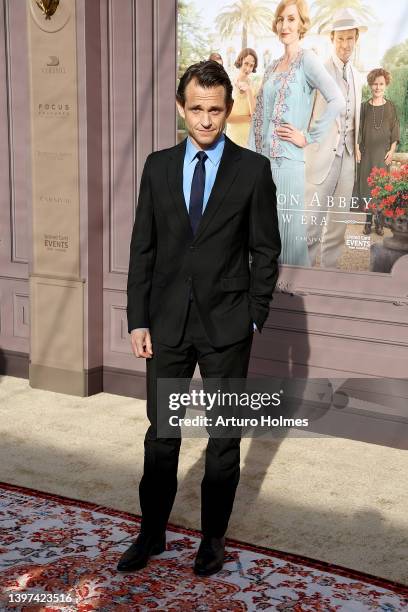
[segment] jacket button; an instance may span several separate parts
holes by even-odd
[[[195,250],[195,246],[191,245],[190,248],[191,251],[194,251]]]

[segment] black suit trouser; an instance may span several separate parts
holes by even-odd
[[[237,378],[245,379],[247,375],[252,341],[252,332],[242,341],[220,348],[214,348],[210,344],[202,324],[194,301],[191,301],[182,339],[177,347],[169,347],[155,341],[153,336],[153,357],[147,361],[147,414],[150,424],[145,437],[144,473],[139,486],[140,503],[142,512],[142,531],[148,533],[159,533],[164,531],[173,505],[177,489],[177,474],[179,453],[181,442],[180,438],[161,438],[157,436],[157,379],[163,378],[184,379],[192,379],[197,362],[205,385],[207,379]],[[205,459],[205,471],[201,486],[201,526],[203,535],[220,538],[225,534],[232,509],[240,474],[240,437],[212,437],[210,430]]]

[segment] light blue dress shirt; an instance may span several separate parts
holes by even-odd
[[[204,212],[214,185],[218,169],[223,152],[225,143],[225,137],[223,133],[218,140],[210,148],[205,150],[208,157],[205,162],[205,186],[203,204],[203,212]],[[183,169],[183,192],[187,210],[189,210],[191,187],[194,171],[198,160],[195,156],[200,149],[197,149],[190,139],[191,138],[187,138]]]

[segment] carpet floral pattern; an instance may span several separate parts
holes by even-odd
[[[267,610],[282,612],[366,612],[394,612],[408,609],[408,589],[400,585],[294,555],[229,541],[224,569],[213,577],[199,578],[193,574],[192,567],[199,540],[199,533],[178,527],[168,527],[166,552],[151,559],[147,568],[137,573],[119,574],[115,568],[120,556],[137,534],[140,523],[136,516],[86,503],[4,484],[0,486],[0,609],[6,612],[31,612],[63,610],[67,612],[120,612],[152,610],[211,612],[233,612]],[[22,601],[23,595],[32,598],[30,603]]]

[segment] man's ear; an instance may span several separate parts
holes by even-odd
[[[184,119],[185,119],[185,110],[183,105],[177,100],[176,99],[176,104],[177,110],[180,116]]]

